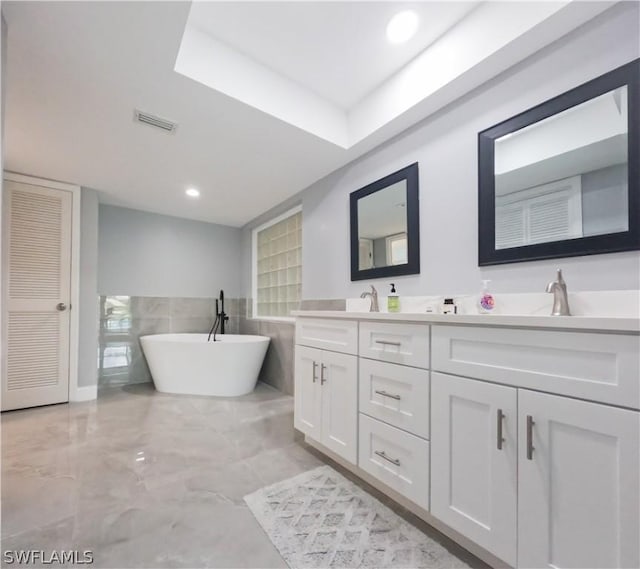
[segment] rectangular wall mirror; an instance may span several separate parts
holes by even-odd
[[[479,264],[484,265],[629,250],[640,248],[640,233],[638,229],[639,188],[638,141],[640,125],[639,106],[639,59],[484,131],[479,134]]]
[[[418,164],[415,163],[403,169],[351,193],[350,198],[351,233],[351,281],[419,273],[419,219]]]

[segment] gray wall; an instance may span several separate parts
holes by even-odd
[[[88,386],[97,384],[96,349],[98,334],[98,308],[97,285],[98,255],[98,197],[96,192],[87,188],[82,188],[81,192],[80,251],[79,329],[78,364],[78,386]]]
[[[240,229],[100,204],[99,217],[98,291],[102,295],[122,295],[146,297],[215,297],[222,288],[228,297],[237,297],[240,289]]]
[[[103,387],[151,381],[150,375],[139,344],[139,337],[146,334],[177,332],[206,333],[213,324],[215,300],[220,289],[224,290],[227,301],[225,309],[232,316],[227,329],[230,334],[238,331],[238,303],[236,299],[240,286],[240,259],[241,229],[100,204],[98,230],[98,280],[97,291],[100,296],[100,326],[99,341],[93,336],[92,353],[94,373],[98,374],[99,387]],[[124,327],[113,327],[109,322],[112,318],[106,309],[107,297],[123,296],[127,323]],[[114,360],[113,353],[126,350],[128,363],[124,365],[121,358]],[[96,371],[96,347],[99,354],[99,370]],[[94,294],[94,307],[98,302],[98,296]]]
[[[477,133],[497,123],[640,56],[639,35],[640,3],[620,3],[597,18],[387,143],[322,180],[247,225],[243,230],[243,284],[245,297],[251,297],[250,229],[297,203],[303,203],[303,299],[357,297],[367,283],[350,281],[349,242],[349,193],[413,162],[419,162],[420,176],[421,275],[394,278],[400,295],[458,294],[478,292],[481,279],[491,279],[494,292],[540,292],[558,265],[563,267],[570,290],[640,289],[640,255],[635,252],[522,263],[481,268],[477,264]],[[379,290],[385,291],[386,280],[377,283]]]

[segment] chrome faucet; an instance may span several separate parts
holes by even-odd
[[[561,269],[558,269],[556,280],[549,283],[546,288],[546,293],[554,293],[554,301],[551,316],[571,316],[569,305],[566,283],[563,278]]]
[[[370,306],[370,312],[379,312],[378,295],[377,291],[373,285],[371,285],[371,292],[363,292],[359,297],[364,298],[370,297],[371,301]]]

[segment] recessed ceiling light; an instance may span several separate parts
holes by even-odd
[[[398,13],[392,17],[387,26],[386,31],[387,38],[390,43],[397,44],[407,42],[416,32],[418,27],[419,19],[417,13],[412,10],[407,10]]]
[[[194,188],[190,188],[185,191],[186,195],[192,198],[196,198],[200,196],[200,191]]]

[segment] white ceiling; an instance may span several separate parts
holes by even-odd
[[[175,68],[191,5],[185,2],[1,2],[8,27],[4,163],[7,170],[78,184],[98,190],[102,202],[194,219],[239,226],[378,145],[606,9],[608,3],[574,2],[482,3],[363,100],[343,118],[351,133],[348,144],[337,144],[285,117],[225,90],[212,88],[208,81],[190,79]],[[224,12],[224,29],[248,27],[238,38],[241,49],[265,52],[254,66],[294,75],[306,90],[333,85],[322,97],[342,97],[341,101],[353,100],[402,63],[402,58],[372,56],[373,47],[343,53],[356,79],[340,91],[340,72],[331,70],[329,61],[348,49],[342,36],[355,25],[353,44],[365,39],[369,47],[380,30],[384,10],[405,6],[394,2],[356,6],[317,3],[304,9],[299,3],[266,3],[248,6],[223,4],[206,7]],[[132,121],[135,107],[178,122],[178,130],[170,135]],[[286,106],[301,117],[315,117],[292,90]],[[292,12],[272,35],[265,11]],[[431,36],[456,20],[452,11],[443,20],[428,29]],[[266,89],[257,74],[245,84],[259,95]],[[187,200],[183,190],[192,185],[201,190],[200,200]],[[300,35],[307,37],[305,50],[317,49],[315,55],[297,53]],[[235,20],[235,10],[251,11],[243,23]],[[304,25],[304,13],[314,13],[315,26]],[[318,65],[317,78],[313,68],[304,69],[305,60]],[[358,22],[346,21],[351,10],[358,14]],[[499,20],[501,34],[490,33]],[[371,8],[371,17],[362,16],[365,6]],[[241,84],[241,76],[226,78]],[[455,61],[446,55],[456,51]]]
[[[188,2],[2,2],[9,30],[5,127],[5,167],[9,170],[69,182],[100,190],[101,202],[189,218],[240,226],[338,166],[341,150],[281,121],[174,72],[173,67],[189,10]],[[134,107],[177,121],[178,130],[172,135],[133,122]],[[186,200],[184,189],[193,185],[201,190],[200,200]]]
[[[307,88],[345,110],[353,106],[431,44],[479,3],[469,1],[441,2],[193,2],[189,19],[191,24],[245,55]],[[393,15],[406,8],[418,13],[421,22],[416,35],[404,44],[390,45],[385,36],[386,25]]]

